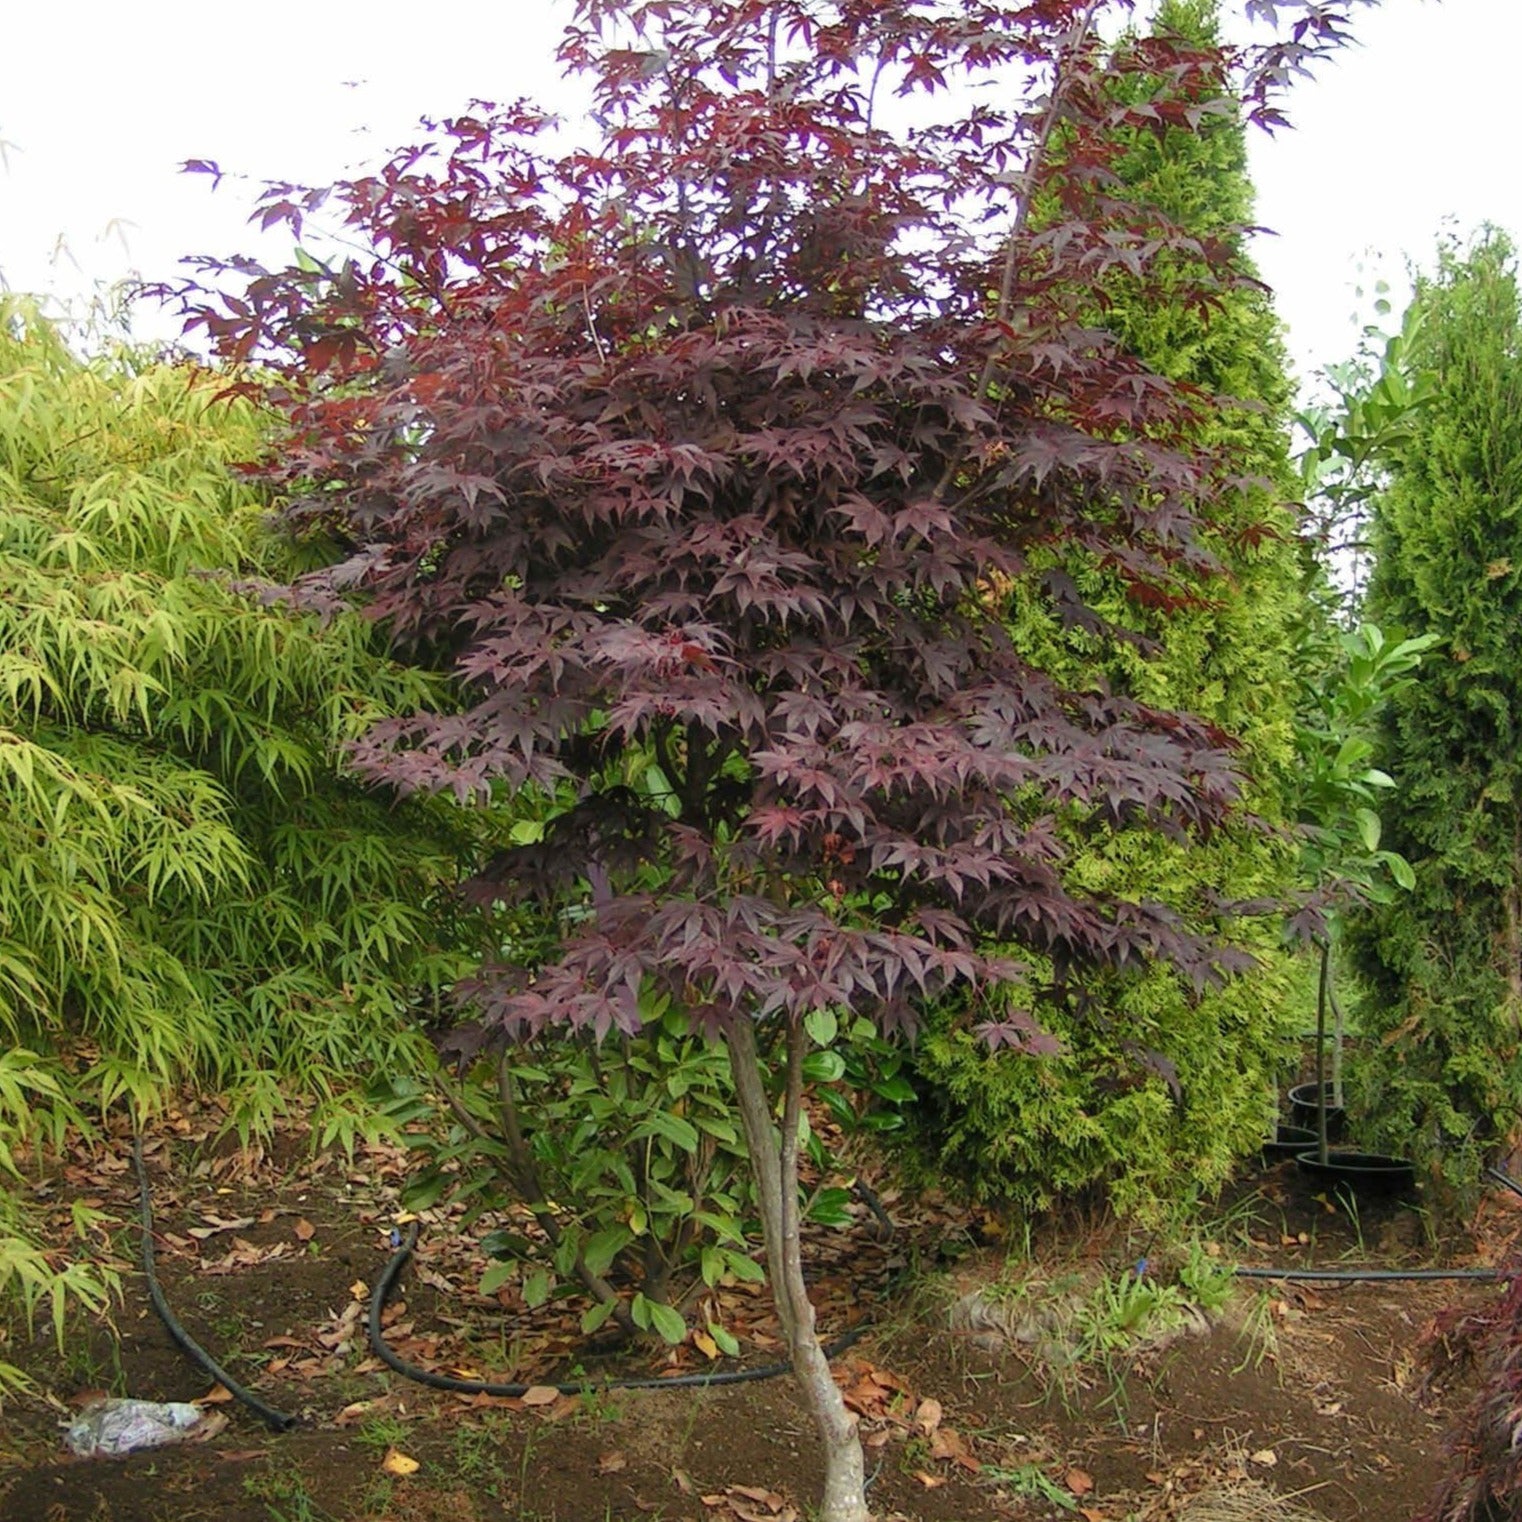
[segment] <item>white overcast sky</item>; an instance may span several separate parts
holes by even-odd
[[[5,19],[0,88],[0,277],[8,287],[75,300],[129,274],[168,277],[184,253],[250,251],[249,186],[179,174],[180,161],[199,156],[251,177],[324,183],[411,139],[419,116],[451,114],[473,96],[501,100],[527,94],[565,112],[576,100],[557,79],[552,53],[569,10],[567,0],[436,0],[430,7],[376,0],[358,6],[265,0],[247,6],[192,0],[13,0]],[[1252,142],[1259,220],[1276,235],[1258,240],[1256,258],[1278,301],[1302,375],[1351,351],[1355,285],[1385,275],[1400,294],[1407,258],[1429,263],[1439,230],[1495,222],[1522,238],[1516,62],[1522,51],[1522,0],[1388,0],[1358,18],[1359,43],[1290,98],[1295,130]],[[149,336],[169,336],[165,319],[137,323]]]

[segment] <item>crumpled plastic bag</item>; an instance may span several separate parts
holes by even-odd
[[[65,1440],[72,1452],[81,1457],[116,1456],[210,1435],[204,1424],[221,1413],[204,1412],[199,1406],[184,1402],[161,1403],[135,1399],[107,1398],[91,1402],[68,1427]]]

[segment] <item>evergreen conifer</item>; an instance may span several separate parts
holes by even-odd
[[[1201,505],[1203,537],[1221,567],[1212,576],[1184,576],[1170,603],[1137,611],[1117,574],[1083,552],[1053,551],[1044,572],[1010,588],[1010,621],[1022,648],[1044,669],[1070,683],[1103,681],[1157,706],[1193,711],[1239,739],[1257,814],[1281,822],[1292,749],[1295,688],[1292,635],[1304,607],[1289,501],[1294,491],[1284,426],[1291,395],[1277,320],[1242,245],[1253,204],[1241,114],[1225,93],[1161,102],[1157,131],[1126,130],[1110,168],[1138,204],[1199,240],[1229,240],[1238,281],[1204,309],[1197,300],[1203,261],[1176,253],[1141,278],[1110,274],[1095,317],[1155,371],[1216,397],[1237,399],[1200,420],[1201,439],[1219,459],[1215,490]],[[1063,1056],[1036,1065],[991,1052],[945,1016],[922,1045],[919,1061],[939,1161],[991,1194],[1010,1193],[1033,1204],[1103,1179],[1119,1206],[1143,1206],[1187,1186],[1219,1180],[1263,1134],[1292,966],[1276,922],[1239,922],[1233,932],[1258,969],[1202,996],[1164,966],[1109,981],[1098,1002],[1041,1012],[1066,1043]],[[1211,920],[1218,900],[1287,894],[1294,862],[1283,838],[1238,831],[1189,845],[1095,831],[1078,848],[1076,871],[1092,888],[1138,899],[1162,898],[1189,920]],[[1215,0],[1164,0],[1153,34],[1208,48],[1218,38]],[[1065,580],[1124,633],[1063,625],[1051,595]],[[1204,113],[1201,131],[1166,122],[1169,109]],[[1145,86],[1131,73],[1118,73],[1112,88],[1138,96]],[[1145,52],[1150,38],[1120,44]]]
[[[1352,928],[1357,962],[1368,983],[1362,1026],[1371,1039],[1362,1098],[1372,1142],[1440,1166],[1453,1184],[1473,1184],[1487,1152],[1516,1152],[1522,1120],[1522,669],[1517,634],[1522,627],[1522,320],[1512,247],[1500,234],[1486,233],[1467,254],[1445,249],[1435,274],[1418,283],[1410,362],[1426,379],[1430,395],[1390,457],[1390,485],[1375,501],[1372,527],[1375,561],[1368,597],[1369,617],[1404,634],[1439,637],[1414,679],[1392,698],[1384,718],[1382,763],[1398,785],[1397,805],[1386,811],[1386,842],[1413,865],[1416,889],[1368,909]]]

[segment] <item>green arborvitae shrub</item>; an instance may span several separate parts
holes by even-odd
[[[1414,867],[1416,888],[1359,916],[1350,940],[1369,989],[1361,1021],[1371,1039],[1360,1102],[1369,1143],[1437,1165],[1454,1185],[1472,1184],[1488,1151],[1516,1152],[1522,1127],[1522,674],[1522,322],[1512,249],[1502,236],[1487,233],[1467,255],[1445,251],[1435,275],[1418,283],[1410,363],[1424,378],[1428,399],[1389,458],[1390,486],[1374,501],[1374,568],[1368,594],[1369,617],[1406,634],[1438,637],[1413,680],[1393,697],[1384,714],[1381,761],[1399,788],[1386,815],[1386,842]]]
[[[397,804],[345,776],[340,747],[376,717],[437,697],[427,679],[387,662],[371,625],[351,614],[324,621],[263,603],[241,583],[288,573],[287,551],[263,530],[263,506],[233,468],[262,448],[262,419],[249,403],[219,397],[217,378],[187,367],[77,358],[38,314],[13,298],[0,307],[0,1176],[28,1138],[125,1097],[144,1105],[178,1082],[204,1080],[232,1094],[241,1127],[267,1120],[292,1085],[326,1103],[318,1134],[342,1140],[358,1114],[341,1092],[371,1066],[415,1061],[420,1037],[403,1004],[413,990],[448,985],[463,969],[439,895],[465,843],[449,802]],[[45,1299],[51,1288],[0,1177],[0,1285]]]
[[[1170,298],[1170,272],[1179,291],[1198,282],[1200,271],[1184,262],[1143,282],[1107,281],[1098,321],[1164,376],[1242,401],[1201,421],[1203,437],[1219,454],[1221,487],[1203,507],[1206,545],[1221,565],[1219,575],[1183,573],[1173,606],[1135,606],[1116,572],[1076,552],[1061,556],[1010,589],[1009,618],[1025,650],[1066,683],[1105,681],[1159,707],[1193,710],[1241,739],[1243,768],[1256,783],[1250,806],[1267,821],[1281,821],[1294,740],[1293,631],[1304,610],[1292,515],[1280,503],[1293,495],[1284,424],[1290,397],[1277,321],[1261,287],[1227,288],[1208,311]],[[1257,1145],[1271,1120],[1272,1080],[1291,986],[1299,979],[1275,920],[1239,921],[1231,935],[1260,962],[1257,971],[1201,996],[1163,966],[1112,983],[1082,1009],[1057,998],[1040,1015],[1066,1042],[1063,1056],[1041,1061],[988,1052],[950,1015],[942,1015],[919,1049],[926,1127],[937,1162],[983,1193],[1037,1205],[1068,1189],[1103,1182],[1118,1206],[1131,1209],[1225,1177],[1237,1156]],[[1075,819],[1072,835],[1078,873],[1087,885],[1130,899],[1160,899],[1196,922],[1212,920],[1216,898],[1276,897],[1288,893],[1295,860],[1286,839],[1246,830],[1192,846],[1088,832]],[[1233,237],[1253,212],[1243,127],[1227,100],[1203,132],[1166,129],[1122,142],[1114,168],[1129,189],[1197,238]],[[1142,639],[1065,626],[1053,610],[1049,572],[1072,577],[1081,597]],[[1204,43],[1215,35],[1215,6],[1207,0],[1167,0],[1155,27]],[[1245,278],[1253,272],[1240,252],[1234,263]]]

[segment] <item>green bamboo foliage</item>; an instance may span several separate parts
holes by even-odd
[[[1406,856],[1415,871],[1415,890],[1369,910],[1354,926],[1353,946],[1371,990],[1361,1016],[1371,1049],[1361,1068],[1370,1137],[1388,1151],[1419,1157],[1460,1187],[1474,1183],[1486,1154],[1514,1155],[1522,1139],[1522,667],[1522,319],[1513,251],[1505,237],[1483,235],[1469,252],[1443,251],[1435,275],[1418,283],[1410,362],[1430,390],[1406,437],[1390,452],[1390,487],[1374,501],[1374,569],[1368,595],[1369,617],[1406,634],[1438,637],[1414,679],[1390,701],[1384,719],[1381,763],[1397,780],[1396,803],[1385,812],[1386,844]]]
[[[247,583],[288,571],[287,550],[263,531],[263,507],[234,471],[262,447],[260,418],[249,403],[218,396],[214,379],[182,367],[80,362],[36,315],[12,302],[0,322],[0,1029],[16,1045],[88,1056],[94,1103],[195,1076],[235,1089],[240,1077],[274,1074],[324,1086],[359,1056],[383,1062],[406,1040],[397,991],[440,986],[460,965],[433,904],[461,845],[450,806],[396,805],[345,778],[340,747],[379,716],[439,699],[427,677],[388,663],[369,624],[352,616],[323,621],[260,602]]]
[[[7,297],[0,313],[0,1047],[0,1170],[13,1171],[17,1145],[124,1097],[147,1106],[178,1082],[204,1080],[233,1095],[240,1129],[266,1122],[294,1085],[325,1101],[318,1128],[325,1140],[350,1138],[359,1111],[344,1098],[357,1076],[416,1056],[416,1023],[404,1017],[409,992],[446,985],[464,968],[440,897],[464,843],[450,804],[395,804],[346,778],[340,748],[377,716],[439,699],[427,678],[388,663],[366,621],[298,616],[240,589],[243,580],[285,574],[287,551],[263,530],[263,507],[234,469],[262,448],[261,418],[248,402],[218,397],[216,379],[187,367],[79,360],[31,307]],[[43,1276],[0,1179],[0,1286],[48,1298],[57,1279]]]
[[[1120,1207],[1135,1208],[1226,1177],[1238,1155],[1257,1146],[1269,1121],[1272,1081],[1294,969],[1275,921],[1240,921],[1228,933],[1259,960],[1259,970],[1201,998],[1161,968],[1101,989],[1104,1020],[1080,1006],[1042,1012],[1068,1045],[1064,1057],[1042,1062],[986,1054],[969,1035],[943,1024],[926,1042],[921,1059],[943,1162],[977,1182],[978,1188],[1040,1204],[1063,1191],[1103,1181]],[[1225,574],[1192,583],[1192,604],[1137,609],[1112,575],[1071,552],[1057,563],[1112,619],[1146,636],[1145,645],[1061,627],[1035,578],[1013,589],[1009,617],[1033,659],[1068,682],[1102,679],[1158,706],[1192,709],[1242,739],[1241,765],[1253,781],[1252,808],[1267,820],[1283,820],[1285,783],[1293,752],[1293,630],[1303,608],[1292,515],[1281,503],[1294,497],[1285,426],[1290,396],[1277,320],[1263,290],[1244,283],[1206,311],[1118,281],[1109,283],[1096,318],[1157,372],[1242,401],[1201,425],[1221,460],[1222,487],[1204,507],[1208,544]],[[1294,859],[1284,840],[1248,832],[1185,848],[1154,840],[1089,834],[1075,821],[1076,870],[1087,884],[1125,898],[1163,900],[1194,921],[1210,921],[1214,899],[1282,896],[1289,890]],[[1200,134],[1174,129],[1132,137],[1118,166],[1122,180],[1167,218],[1199,238],[1231,237],[1253,214],[1243,128],[1227,101]],[[1211,0],[1165,0],[1155,28],[1204,42],[1214,36],[1216,13]],[[1178,1072],[1179,1094],[1171,1088],[1143,1052],[1157,1053]],[[1197,281],[1199,271],[1178,268],[1178,288]],[[1251,266],[1238,250],[1235,267],[1251,276]]]

